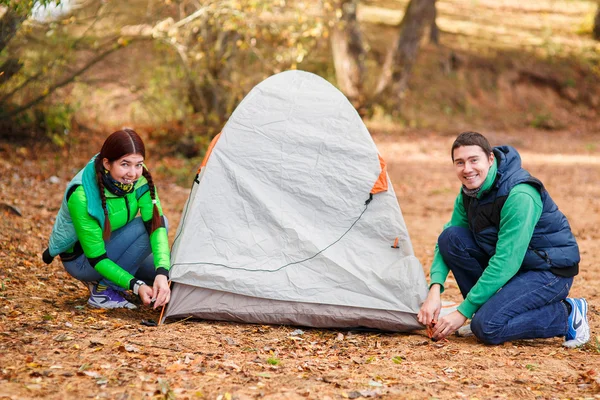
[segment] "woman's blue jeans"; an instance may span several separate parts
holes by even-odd
[[[471,329],[477,338],[487,344],[496,344],[519,339],[546,338],[566,335],[568,327],[568,317],[566,305],[562,302],[567,296],[573,281],[572,277],[568,278],[558,276],[549,271],[520,271],[489,299],[474,315],[471,322]],[[471,289],[475,285],[487,266],[490,258],[477,244],[472,233],[465,227],[449,227],[443,231],[438,240],[439,251],[446,264],[453,273],[464,299]]]
[[[110,239],[105,244],[108,258],[137,278],[143,280],[151,285],[156,275],[153,256],[151,252],[151,247],[149,237],[141,217],[137,217],[126,225],[112,232]],[[114,288],[118,290],[124,290],[110,281],[106,279],[91,266],[87,257],[83,254],[77,258],[63,263],[66,270],[70,275],[79,280],[85,282],[98,282]]]

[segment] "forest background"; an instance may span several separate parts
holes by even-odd
[[[45,398],[349,398],[386,396],[400,398],[600,398],[600,342],[599,333],[600,240],[600,4],[590,0],[542,0],[534,2],[511,0],[304,0],[245,0],[17,1],[0,1],[0,399]],[[290,69],[304,69],[325,78],[344,92],[363,118],[387,164],[418,257],[428,273],[434,240],[449,217],[458,182],[449,168],[448,148],[458,132],[475,129],[487,135],[494,145],[512,144],[521,150],[525,166],[545,183],[556,202],[569,218],[582,250],[581,272],[571,292],[589,299],[592,340],[583,349],[561,349],[559,339],[517,342],[495,347],[484,346],[472,338],[451,338],[449,342],[433,343],[421,331],[409,335],[306,329],[301,335],[292,335],[297,328],[186,321],[155,327],[140,326],[141,319],[159,319],[151,310],[101,312],[86,308],[86,289],[66,274],[57,260],[47,267],[41,259],[66,182],[97,150],[108,133],[127,125],[140,133],[148,145],[148,160],[173,227],[177,225],[193,176],[212,137],[219,132],[238,103],[252,87],[270,75]],[[459,290],[451,278],[445,297],[459,302]]]

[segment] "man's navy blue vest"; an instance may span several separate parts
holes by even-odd
[[[477,199],[463,195],[463,202],[467,215],[470,229],[479,245],[490,257],[495,254],[499,228],[501,212],[511,190],[517,184],[525,183],[533,186],[540,192],[543,205],[543,209],[540,219],[536,225],[520,270],[550,270],[557,275],[566,276],[573,276],[577,274],[580,257],[579,248],[565,216],[558,208],[540,181],[532,176],[521,167],[521,159],[516,149],[510,146],[500,146],[493,149],[497,162],[497,175],[492,187]]]

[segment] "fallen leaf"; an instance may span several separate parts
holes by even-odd
[[[133,345],[127,344],[126,344],[118,347],[118,348],[120,351],[124,351],[136,353],[140,352],[140,349]]]
[[[20,217],[22,217],[22,214],[19,208],[15,206],[5,203],[0,203],[0,210],[8,211],[9,212]]]
[[[228,368],[238,371],[241,371],[241,367],[236,364],[232,362],[225,362],[221,364],[223,365],[221,366]]]
[[[64,333],[62,333],[57,335],[52,339],[58,342],[62,342],[69,341],[74,339],[73,337],[68,335]]]
[[[229,337],[225,337],[225,339],[224,339],[228,345],[235,346],[237,346],[237,342],[233,339]]]
[[[590,382],[593,386],[595,391],[600,391],[600,376],[595,369],[591,369],[589,370],[580,374],[586,381]]]
[[[360,393],[362,397],[368,398],[373,397],[377,397],[378,393],[376,391],[362,390],[358,393]]]

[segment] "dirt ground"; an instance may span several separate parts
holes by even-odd
[[[245,399],[250,398],[285,399],[327,399],[380,397],[410,399],[458,399],[518,398],[529,399],[600,398],[600,150],[597,136],[578,132],[528,131],[518,135],[504,132],[487,132],[493,144],[513,144],[521,150],[525,167],[542,180],[561,209],[568,216],[582,252],[581,271],[570,294],[588,298],[592,341],[582,349],[568,349],[561,347],[562,338],[515,342],[497,346],[482,345],[474,338],[451,337],[448,342],[434,343],[421,330],[410,334],[373,333],[303,328],[304,334],[291,335],[298,327],[245,325],[205,321],[182,321],[154,327],[143,326],[141,320],[159,320],[159,313],[148,309],[99,311],[86,307],[88,290],[66,274],[57,260],[46,266],[41,259],[66,180],[86,160],[62,155],[48,156],[47,149],[3,145],[0,152],[0,399],[65,398]],[[370,127],[387,165],[417,254],[427,274],[435,240],[449,215],[459,185],[451,168],[448,151],[454,136],[421,131],[395,133],[382,127]],[[157,178],[166,211],[174,227],[177,223],[189,190]],[[451,279],[444,299],[460,301],[459,289]],[[163,161],[149,159],[150,168]]]

